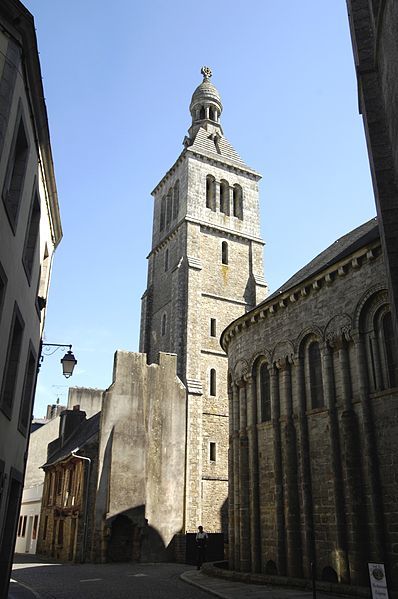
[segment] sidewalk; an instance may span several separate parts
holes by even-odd
[[[312,591],[277,586],[249,584],[241,582],[231,581],[206,575],[200,571],[194,570],[190,570],[180,575],[180,578],[187,583],[200,588],[214,595],[223,599],[312,599]],[[336,595],[326,593],[317,591],[317,598],[322,599],[336,599]],[[341,599],[341,595],[337,596]]]

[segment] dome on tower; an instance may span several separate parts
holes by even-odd
[[[211,83],[210,78],[212,74],[211,70],[207,67],[203,67],[201,71],[204,77],[202,83],[197,87],[192,96],[190,107],[191,112],[197,108],[211,104],[216,104],[220,112],[222,111],[222,107],[221,98],[219,93],[216,87]]]

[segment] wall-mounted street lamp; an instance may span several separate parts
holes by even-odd
[[[63,372],[64,378],[69,378],[73,373],[74,368],[77,363],[77,361],[71,350],[72,350],[72,345],[68,344],[41,343],[41,351],[40,364],[43,362],[44,356],[48,356],[53,354],[60,349],[63,351],[69,349],[60,361],[62,365]]]

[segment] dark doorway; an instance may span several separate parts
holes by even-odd
[[[111,533],[108,545],[108,550],[107,554],[108,561],[115,562],[127,562],[140,557],[134,555],[137,551],[135,540],[136,527],[127,516],[122,515],[118,515],[113,521],[111,525]]]
[[[11,570],[12,558],[15,543],[16,531],[20,506],[20,501],[22,486],[22,475],[11,467],[8,498],[5,514],[3,533],[0,546],[0,595],[5,597],[9,582],[9,578]]]

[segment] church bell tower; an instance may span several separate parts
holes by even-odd
[[[187,391],[187,429],[185,491],[185,532],[193,532],[200,523],[210,532],[226,531],[228,483],[228,434],[227,358],[219,343],[220,335],[226,326],[265,298],[267,289],[263,274],[263,242],[260,237],[258,181],[261,175],[246,165],[224,135],[220,120],[223,108],[219,92],[211,81],[211,69],[202,67],[203,80],[193,93],[190,108],[192,123],[183,143],[183,151],[152,192],[154,203],[152,246],[148,259],[148,282],[142,301],[140,351],[145,352],[149,363],[157,362],[159,351],[177,354],[177,372]]]

